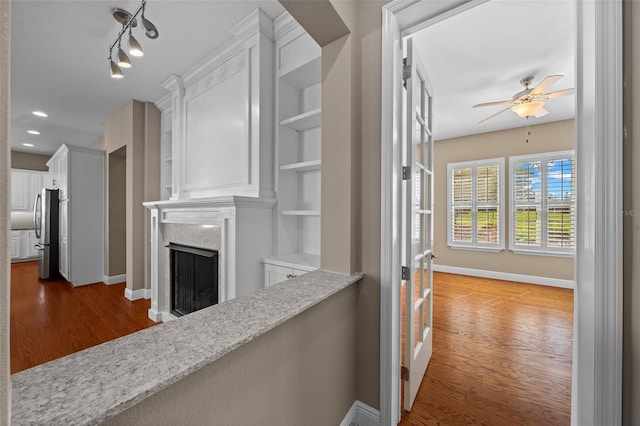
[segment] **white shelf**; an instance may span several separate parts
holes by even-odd
[[[304,89],[320,83],[321,81],[321,57],[317,57],[312,60],[301,65],[284,72],[280,74],[280,79],[293,86],[299,89]]]
[[[265,257],[262,262],[278,266],[310,271],[320,268],[320,255],[305,253],[292,253],[286,255]]]
[[[302,162],[298,163],[294,163],[280,166],[280,171],[284,171],[307,172],[308,171],[320,170],[321,166],[321,160],[314,160],[310,161]]]
[[[284,216],[320,216],[321,214],[320,210],[284,210],[279,213]]]
[[[299,131],[304,131],[312,129],[321,126],[321,109],[320,108],[314,110],[306,112],[290,118],[282,120],[279,125],[285,126],[294,130]]]

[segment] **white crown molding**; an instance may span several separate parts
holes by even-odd
[[[261,33],[272,41],[273,41],[274,31],[274,22],[259,8],[257,8],[243,19],[231,28],[230,33],[242,40],[247,41],[257,33]]]
[[[175,91],[176,89],[183,88],[184,86],[181,77],[175,74],[172,74],[164,80],[161,84],[161,86],[171,92]]]
[[[170,111],[172,106],[173,99],[173,95],[172,93],[168,93],[154,103],[156,107],[162,111],[164,113],[166,113]]]
[[[277,17],[273,22],[274,39],[277,40],[296,28],[300,27],[299,23],[294,19],[292,15],[285,11],[285,12]]]

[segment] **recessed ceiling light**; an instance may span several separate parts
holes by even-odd
[[[28,130],[27,133],[34,135],[40,135],[40,132],[35,130]]]
[[[22,145],[26,147],[34,147],[34,145],[30,143],[23,143]]]
[[[49,115],[42,111],[33,111],[32,114],[36,116],[45,118]]]

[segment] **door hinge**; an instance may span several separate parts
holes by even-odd
[[[401,270],[402,276],[402,280],[409,280],[410,278],[410,268],[405,266],[402,266],[402,272]]]
[[[411,176],[411,166],[403,166],[402,169],[402,180],[409,180]]]
[[[409,370],[407,367],[403,366],[401,366],[401,379],[404,381],[409,381]]]
[[[412,77],[411,76],[411,67],[407,62],[407,58],[403,58],[403,85],[405,89],[407,86],[407,80]]]

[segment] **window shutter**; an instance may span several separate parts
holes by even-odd
[[[452,242],[472,242],[472,215],[472,168],[456,168],[452,170],[451,181],[452,192],[451,227]]]

